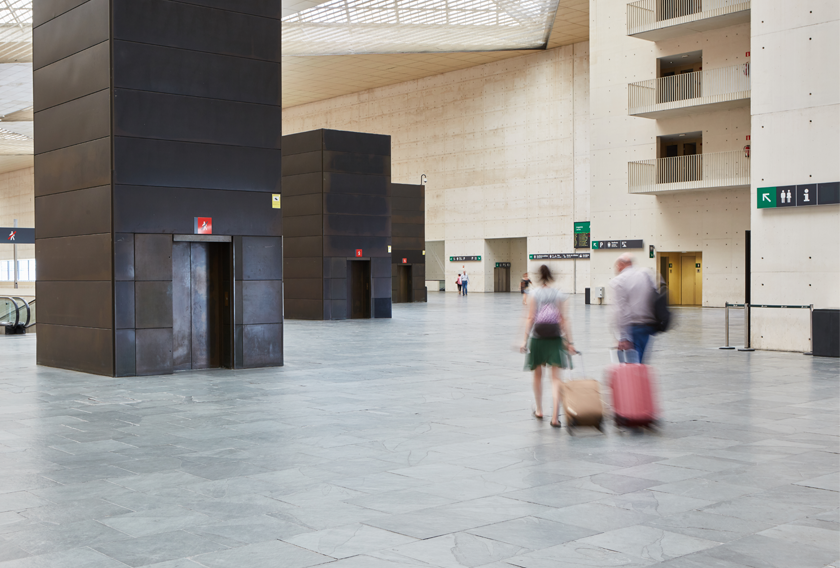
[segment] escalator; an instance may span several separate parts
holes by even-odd
[[[34,327],[36,323],[35,310],[36,306],[35,299],[28,301],[20,297],[0,296],[0,324],[4,329],[6,335],[24,335],[27,331],[34,332]]]

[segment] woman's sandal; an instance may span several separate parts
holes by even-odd
[[[558,423],[552,422],[550,422],[550,425],[555,428],[560,428],[562,427],[561,423],[557,422]]]
[[[532,413],[533,417],[539,420],[543,420],[544,417],[542,415],[538,415],[536,412],[536,410],[532,410]]]

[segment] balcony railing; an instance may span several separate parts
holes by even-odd
[[[680,74],[633,83],[628,85],[628,110],[630,115],[643,116],[652,116],[676,109],[750,99],[750,63],[735,66]]]
[[[630,162],[628,166],[628,185],[630,194],[655,194],[694,190],[748,187],[750,183],[750,171],[749,158],[741,150],[714,153],[690,155]]]
[[[658,33],[658,30],[714,18],[718,18],[720,25],[733,25],[742,21],[749,21],[750,0],[638,0],[627,5],[627,34],[656,41],[668,37],[673,37],[674,34]],[[716,27],[714,22],[707,22],[705,25],[691,27],[696,31]],[[740,16],[725,18],[740,12]]]

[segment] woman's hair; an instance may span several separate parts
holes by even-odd
[[[554,281],[554,278],[551,271],[547,265],[544,264],[540,266],[538,280],[544,285]]]

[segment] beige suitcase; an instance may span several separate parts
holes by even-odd
[[[600,385],[597,380],[587,379],[571,380],[564,383],[563,394],[563,406],[567,424],[570,434],[573,434],[574,428],[581,426],[593,426],[603,433],[603,406],[600,393]]]

